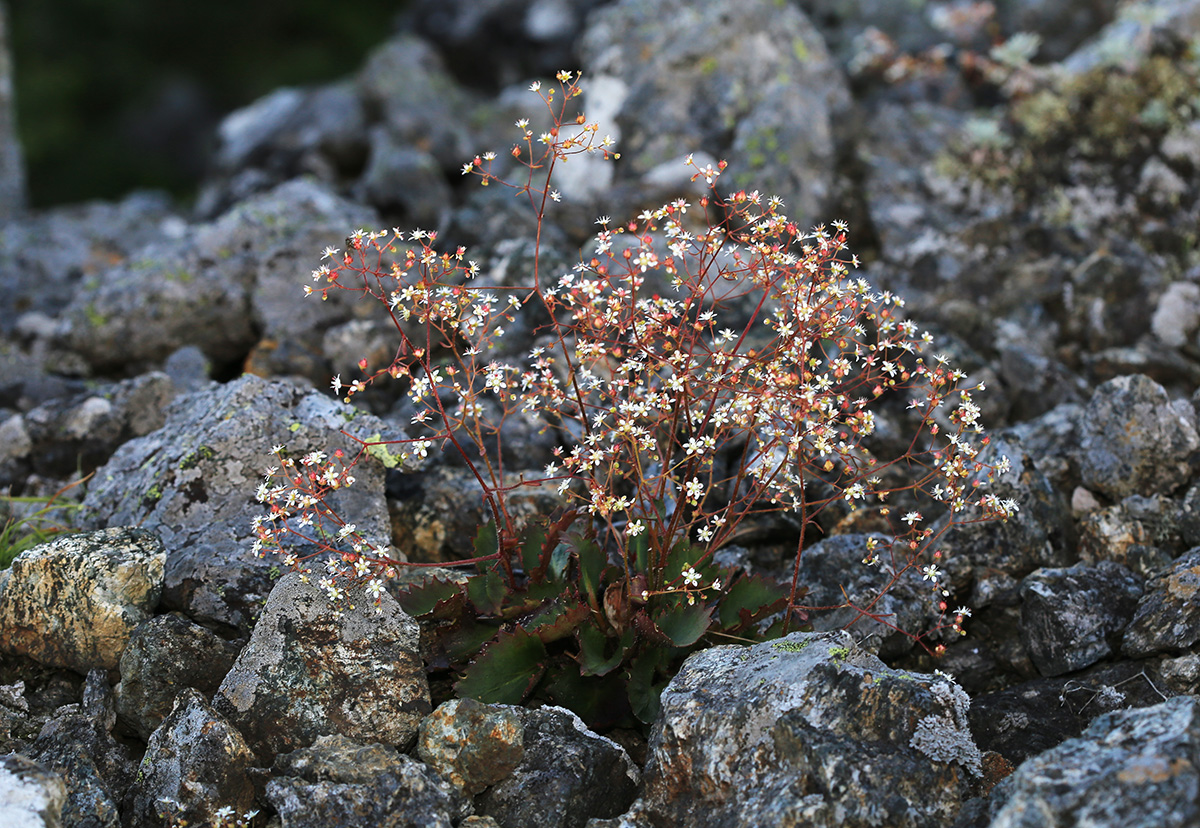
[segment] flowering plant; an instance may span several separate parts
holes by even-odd
[[[536,253],[527,285],[486,288],[472,283],[481,270],[462,247],[441,250],[432,232],[355,232],[343,250],[328,249],[306,292],[324,298],[333,290],[355,291],[382,303],[400,340],[393,362],[347,383],[335,376],[332,388],[348,401],[386,376],[405,383],[417,437],[366,444],[354,459],[313,454],[294,462],[277,446],[283,472],[271,471],[258,493],[270,510],[256,523],[261,546],[280,549],[290,565],[306,568],[314,554],[328,558],[321,585],[336,597],[345,578],[362,579],[379,595],[385,576],[408,564],[368,542],[325,502],[329,492],[352,482],[351,468],[369,454],[394,464],[421,462],[434,447],[459,456],[476,480],[491,518],[476,540],[475,573],[461,583],[435,579],[403,591],[402,606],[435,624],[445,665],[464,669],[458,692],[492,701],[518,701],[536,691],[602,721],[621,718],[610,706],[614,683],[625,687],[631,711],[647,722],[656,714],[657,686],[680,656],[714,636],[773,635],[807,620],[799,575],[806,532],[824,510],[871,508],[894,528],[890,543],[866,542],[863,565],[880,567],[880,596],[915,569],[932,582],[937,625],[923,633],[904,631],[924,646],[945,628],[961,631],[962,615],[946,616],[946,594],[936,562],[939,538],[954,524],[1004,518],[1016,507],[980,490],[996,468],[981,461],[979,409],[944,358],[923,356],[932,339],[898,314],[904,302],[851,275],[860,262],[847,251],[847,227],[839,222],[804,232],[784,215],[782,202],[751,191],[720,195],[716,184],[726,164],[686,160],[694,183],[703,178],[708,190],[693,203],[681,198],[620,223],[603,216],[591,245],[568,273],[542,272],[542,231],[559,194],[553,187],[555,167],[580,154],[617,159],[611,141],[569,108],[582,91],[577,76],[563,71],[554,90],[532,85],[549,110],[554,127],[536,138],[524,119],[511,157],[526,171],[515,185],[494,172],[496,155],[483,153],[462,167],[484,185],[511,186],[537,214]],[[796,514],[800,533],[789,579],[782,584],[721,569],[713,557],[753,517],[778,511]],[[559,438],[551,463],[512,482],[499,451],[511,419],[533,416]],[[908,399],[915,432],[896,457],[876,457],[874,402],[900,395]],[[563,511],[522,532],[509,507],[514,491],[550,483],[564,502]],[[894,515],[890,502],[923,500],[950,516],[934,525],[915,507]],[[533,331],[532,349],[515,358],[503,338],[512,326]],[[872,602],[852,608],[894,629]]]

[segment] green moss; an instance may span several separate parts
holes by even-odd
[[[217,451],[206,445],[201,445],[200,447],[184,456],[180,461],[179,466],[180,470],[186,470],[194,468],[203,460],[210,460],[217,456]]]
[[[836,646],[829,648],[828,653],[835,661],[840,663],[850,656],[850,649],[847,647]]]
[[[108,322],[107,317],[97,309],[94,303],[89,302],[84,308],[84,313],[89,323],[96,328],[104,327]]]
[[[161,483],[156,482],[146,491],[142,498],[141,505],[144,507],[151,507],[157,503],[163,497],[164,491]]]
[[[810,642],[806,640],[798,642],[794,641],[776,641],[771,644],[772,648],[778,650],[786,652],[801,652],[809,646]]]
[[[712,75],[717,69],[719,64],[716,58],[712,56],[707,56],[700,62],[699,67],[700,72],[704,75]]]

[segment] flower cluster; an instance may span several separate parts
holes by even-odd
[[[479,268],[462,247],[442,250],[432,232],[357,231],[344,250],[328,249],[306,292],[325,298],[332,289],[358,292],[379,301],[395,326],[399,344],[392,364],[346,383],[336,376],[331,387],[347,401],[386,376],[404,382],[418,436],[385,445],[403,460],[423,458],[436,446],[459,453],[478,481],[501,540],[494,557],[512,578],[517,538],[497,446],[513,416],[535,417],[559,437],[553,461],[523,485],[554,484],[562,498],[588,516],[605,554],[620,565],[624,593],[634,602],[683,593],[690,603],[728,587],[717,579],[703,587],[701,570],[752,515],[792,511],[806,527],[826,508],[867,508],[892,521],[891,501],[920,502],[951,517],[935,529],[915,507],[893,521],[894,541],[869,543],[863,563],[881,567],[883,593],[912,569],[932,583],[941,626],[960,631],[966,608],[947,618],[937,542],[953,524],[1008,518],[1017,505],[985,492],[988,477],[1007,468],[980,460],[985,438],[972,390],[933,348],[933,338],[902,317],[903,300],[853,275],[860,261],[847,250],[848,229],[842,221],[804,231],[788,218],[779,199],[744,190],[723,196],[716,189],[725,163],[701,165],[690,156],[684,162],[709,191],[693,201],[680,198],[620,223],[601,216],[594,238],[571,271],[547,275],[536,265],[527,286],[476,287]],[[325,503],[328,492],[351,483],[350,468],[318,453],[293,462],[277,447],[283,470],[272,468],[258,493],[270,511],[256,522],[260,548],[280,548],[288,565],[298,565],[297,542],[330,558],[321,585],[335,598],[346,576],[374,585],[399,562],[368,543]],[[561,97],[533,86],[551,111],[556,127],[536,138],[522,119],[512,156],[529,169],[524,183],[509,184],[492,172],[497,155],[485,152],[464,165],[462,172],[527,195],[541,223],[558,194],[552,187],[554,166],[581,152],[617,158],[596,124],[568,115],[568,102],[581,94],[577,77],[559,73]],[[877,457],[875,403],[896,397],[908,400],[916,432],[898,456]],[[536,333],[518,358],[493,358],[518,316]],[[796,553],[789,608],[802,609],[798,578],[802,539]],[[695,550],[681,568],[671,555],[682,545]],[[859,612],[891,625],[864,606]]]

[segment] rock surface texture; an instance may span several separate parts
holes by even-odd
[[[189,207],[159,192],[35,211],[24,209],[11,113],[9,56],[0,44],[0,741],[0,826],[26,828],[359,828],[613,828],[799,826],[895,828],[1162,828],[1200,825],[1200,73],[1200,0],[703,0],[411,0],[388,29],[352,76],[273,92],[224,119],[206,179]],[[589,642],[577,675],[560,667],[584,636],[551,616],[523,617],[484,589],[468,603],[532,654],[521,706],[467,699],[462,664],[492,664],[454,591],[489,514],[466,455],[440,438],[423,447],[422,377],[388,369],[401,351],[424,350],[430,316],[405,304],[423,243],[472,265],[472,280],[435,296],[438,303],[485,291],[507,301],[505,332],[478,364],[550,355],[549,314],[522,300],[533,276],[578,303],[592,256],[650,243],[616,229],[667,203],[701,234],[705,177],[681,162],[690,154],[698,166],[726,161],[717,194],[764,205],[776,194],[805,244],[848,220],[847,289],[834,304],[849,314],[857,288],[891,300],[895,318],[860,318],[859,358],[876,360],[881,331],[912,322],[933,344],[891,366],[898,374],[947,362],[972,391],[988,439],[976,459],[1010,466],[986,490],[1016,509],[1005,523],[948,524],[971,512],[913,482],[930,468],[877,462],[912,441],[918,414],[904,394],[828,380],[840,408],[871,396],[868,448],[891,494],[861,498],[808,475],[809,512],[753,514],[714,555],[746,585],[795,582],[806,619],[786,637],[759,643],[707,634],[687,659],[654,660],[711,606],[705,592],[666,628],[646,628],[634,595],[606,595],[593,620],[630,636]],[[483,449],[518,526],[565,504],[545,469],[593,438],[548,424],[500,396],[499,376],[471,400],[503,425]],[[326,494],[354,534],[396,563],[388,577],[329,582],[329,571],[362,563],[361,550],[328,553],[342,527],[292,519],[295,560],[260,555],[276,466],[315,487],[306,470],[339,452],[358,480]],[[545,199],[509,150],[525,136],[536,149],[552,124],[543,102],[559,69],[583,71],[578,105],[622,155],[558,158]],[[357,238],[403,233],[379,255],[386,276],[322,293]],[[790,381],[852,349],[813,331],[784,374]],[[641,260],[636,298],[678,301],[665,260]],[[890,546],[903,520],[929,532],[919,562],[907,567]],[[970,411],[949,398],[917,440],[945,440]],[[790,409],[807,452],[826,439],[816,408]],[[732,468],[761,444],[753,437],[712,451],[713,468]],[[444,381],[464,384],[463,354],[434,351]],[[428,585],[435,605],[423,616],[398,589],[408,581]],[[713,260],[733,282],[749,248],[724,246]],[[552,544],[551,569],[583,574],[582,556]],[[759,332],[777,307],[729,305]],[[483,164],[532,190],[478,186]],[[663,492],[663,515],[711,505]],[[459,412],[466,386],[439,395],[436,406]],[[833,310],[793,297],[809,322]],[[600,538],[635,518],[612,509]],[[587,613],[567,592],[553,609]],[[611,350],[639,347],[634,325]]]

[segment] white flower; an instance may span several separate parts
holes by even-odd
[[[639,520],[629,523],[626,529],[626,532],[629,537],[635,537],[643,533],[646,527],[643,522]]]
[[[935,586],[940,573],[937,566],[932,564],[922,568],[923,576],[923,580],[927,580],[934,581]]]
[[[683,579],[686,586],[697,586],[701,579],[700,575],[692,566],[688,566],[682,573]]]
[[[340,378],[340,373],[332,379],[331,383],[331,387],[335,394],[338,394],[343,386],[343,384]]]

